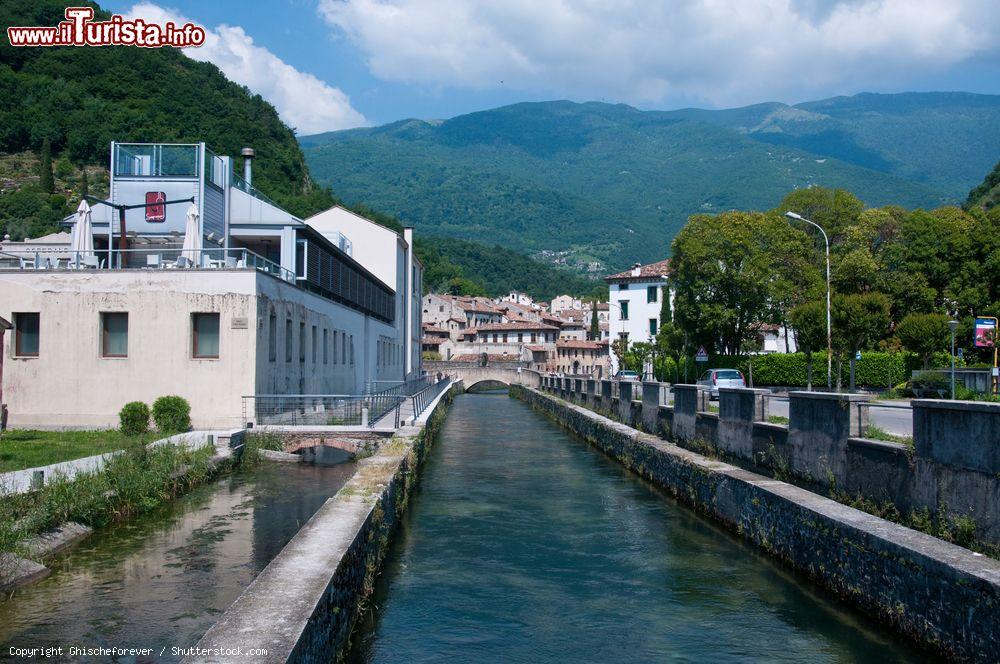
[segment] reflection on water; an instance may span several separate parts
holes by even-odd
[[[362,627],[352,659],[365,662],[466,661],[470,662],[767,661],[913,661],[921,656],[896,643],[883,629],[822,598],[814,588],[795,579],[744,544],[676,503],[517,401],[504,396],[467,394],[457,398],[426,466],[425,475],[388,558],[373,599],[377,610]]]
[[[13,599],[0,603],[0,658],[8,656],[10,647],[72,646],[152,648],[157,656],[165,646],[166,652],[154,661],[170,661],[170,647],[191,647],[315,512],[354,472],[353,462],[331,467],[265,463],[251,470],[238,472],[195,490],[175,502],[141,518],[100,531],[53,564],[53,574],[44,581],[18,591]]]

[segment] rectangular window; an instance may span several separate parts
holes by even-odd
[[[311,340],[311,345],[312,363],[316,364],[318,360],[318,343],[317,326],[313,325],[311,331],[312,335]]]
[[[650,336],[655,336],[657,333],[657,318],[650,318],[648,322],[649,322],[649,332]]]
[[[38,357],[40,344],[40,314],[36,312],[30,313],[14,313],[15,339],[15,355],[19,357]]]
[[[647,286],[647,303],[654,303],[658,301],[658,295],[659,287],[655,286]]]
[[[306,357],[306,326],[304,322],[300,322],[299,327],[299,361],[304,364]]]
[[[192,318],[192,354],[193,358],[214,359],[219,357],[219,343],[220,315],[216,313],[193,313]]]
[[[345,365],[347,364],[347,348],[348,340],[347,333],[343,332],[341,335],[341,363]]]
[[[350,337],[350,365],[354,367],[355,361],[355,355],[354,351],[353,334]]]
[[[624,291],[629,289],[629,285],[626,283],[621,283],[617,286],[619,291]]]
[[[269,361],[276,362],[277,350],[276,325],[276,316],[273,312],[269,317],[268,332],[268,353]]]
[[[329,363],[329,330],[326,328],[324,328],[323,333],[323,364],[325,365]]]
[[[100,314],[101,332],[101,356],[107,358],[123,358],[128,356],[128,314],[124,312],[104,312]]]
[[[629,301],[625,300],[619,300],[620,314],[620,320],[624,321],[629,319]]]
[[[285,332],[285,362],[291,362],[293,358],[293,326],[292,319],[286,319]]]

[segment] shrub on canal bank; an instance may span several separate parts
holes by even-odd
[[[186,399],[173,395],[160,397],[155,400],[152,407],[152,416],[160,432],[167,434],[187,431],[191,428],[190,413],[190,406]]]
[[[150,409],[145,403],[138,401],[134,401],[125,404],[119,413],[120,425],[119,429],[124,436],[137,436],[145,433],[149,431]]]
[[[69,520],[93,527],[99,527],[145,512],[199,484],[212,474],[214,468],[208,461],[213,450],[206,448],[194,451],[173,445],[162,445],[151,448],[138,444],[129,447],[110,461],[101,472],[79,475],[72,480],[55,478],[36,493],[0,497],[0,553],[16,551],[18,540],[49,530]]]

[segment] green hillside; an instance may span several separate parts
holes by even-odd
[[[533,253],[564,251],[581,263],[597,258],[613,269],[666,255],[671,240],[692,213],[771,208],[790,190],[816,185],[853,190],[869,205],[897,204],[912,207],[931,207],[960,201],[1000,154],[1000,96],[954,94],[908,94],[904,95],[861,95],[799,105],[765,104],[723,111],[640,111],[624,105],[564,102],[524,103],[435,122],[408,120],[382,126],[300,138],[314,176],[349,201],[361,200],[392,213],[427,234],[477,240],[486,236],[508,248]]]
[[[981,207],[987,211],[1000,204],[1000,162],[998,162],[984,180],[978,186],[971,190],[966,201],[966,208]]]

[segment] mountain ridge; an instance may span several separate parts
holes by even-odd
[[[901,95],[865,94],[791,105],[769,102],[734,109],[710,110],[643,111],[627,105],[568,101],[524,102],[432,122],[409,118],[384,125],[299,137],[314,177],[349,201],[360,200],[391,213],[426,234],[476,240],[486,235],[516,250],[538,255],[544,250],[569,253],[579,265],[599,260],[611,269],[663,257],[672,238],[691,214],[732,209],[770,209],[792,189],[817,185],[852,190],[870,205],[898,204],[912,208],[960,203],[1000,154],[1000,96],[965,93],[908,93]]]

